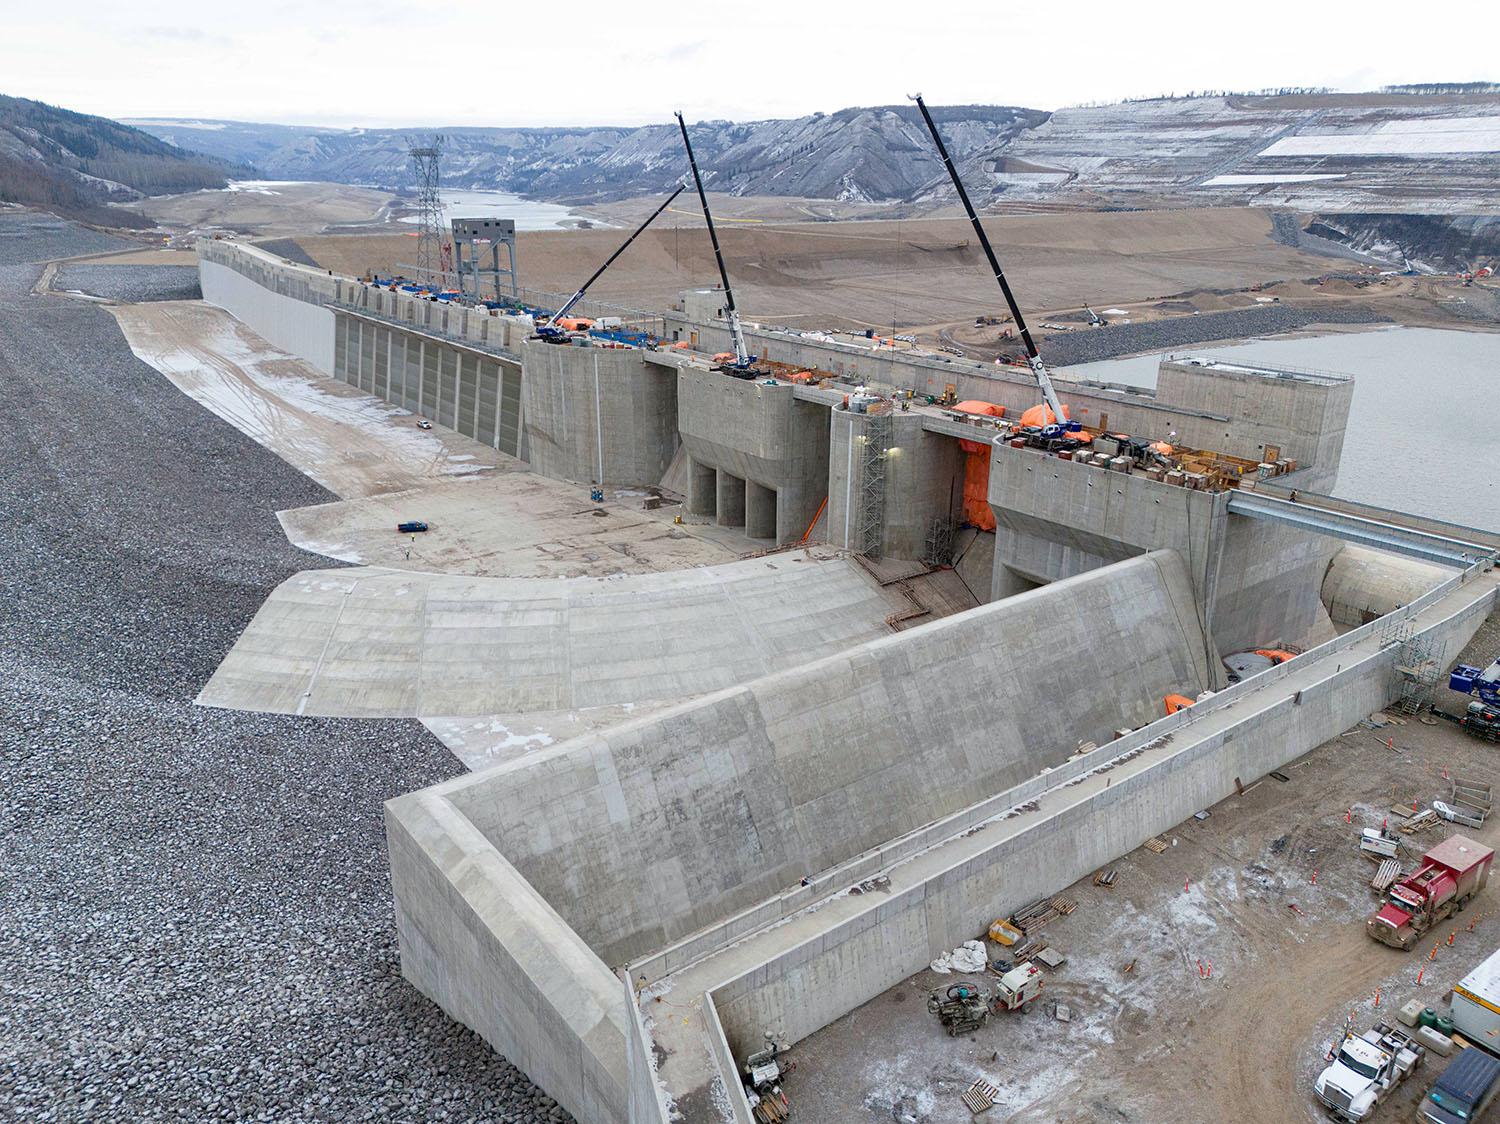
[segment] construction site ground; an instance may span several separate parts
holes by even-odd
[[[903,1124],[967,1124],[974,1119],[959,1097],[978,1078],[999,1086],[997,1105],[981,1118],[991,1124],[1263,1120],[1288,1122],[1326,1119],[1311,1090],[1328,1047],[1349,1018],[1362,1030],[1416,998],[1444,1013],[1450,987],[1500,944],[1500,884],[1492,883],[1469,909],[1407,954],[1368,938],[1363,921],[1379,901],[1369,882],[1376,868],[1356,846],[1362,828],[1401,823],[1390,807],[1444,796],[1450,775],[1495,779],[1497,748],[1464,736],[1451,722],[1410,720],[1378,729],[1359,727],[1322,745],[1281,770],[1285,781],[1267,777],[1164,834],[1163,853],[1140,847],[1113,865],[1118,877],[1112,890],[1086,878],[1058,892],[1077,901],[1076,911],[1047,923],[1039,936],[1066,956],[1029,1012],[996,1015],[976,1033],[949,1038],[925,1006],[929,993],[965,979],[993,989],[997,979],[924,970],[792,1048],[796,1069],[785,1084],[796,1118],[832,1122],[894,1120]],[[1376,1120],[1406,1121],[1446,1060],[1435,1055],[1378,1113]],[[1403,856],[1405,866],[1455,830],[1447,823],[1410,837]],[[1500,823],[1462,831],[1500,847]],[[1054,1017],[1058,1003],[1070,1009],[1071,1022]],[[1004,954],[1000,945],[989,943],[992,960]]]

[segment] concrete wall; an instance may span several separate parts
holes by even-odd
[[[1264,459],[1267,444],[1278,447],[1282,456],[1325,470],[1327,475],[1308,480],[1307,488],[1328,492],[1336,479],[1354,383],[1345,377],[1278,370],[1211,360],[1165,358],[1158,369],[1157,398],[1206,413],[1224,415],[1234,420],[1220,443],[1195,446],[1254,460]]]
[[[884,441],[887,449],[883,462],[884,482],[879,488],[877,548],[872,552],[884,557],[920,559],[926,557],[928,537],[936,520],[955,520],[962,508],[963,455],[955,438],[926,431],[921,415],[894,413],[880,418],[836,408],[831,411],[827,537],[831,544],[857,551],[865,548],[864,495],[868,466],[865,460],[866,441]],[[883,427],[888,436],[878,439],[872,436]]]
[[[1152,439],[1166,439],[1175,432],[1177,443],[1204,450],[1228,452],[1250,459],[1260,459],[1265,443],[1282,444],[1284,455],[1335,467],[1342,440],[1353,383],[1338,376],[1298,376],[1294,383],[1267,377],[1267,372],[1244,365],[1238,382],[1179,366],[1150,390],[1054,376],[1060,396],[1080,422]],[[812,340],[787,330],[748,328],[746,334],[751,351],[772,360],[823,370],[853,381],[890,389],[914,389],[918,394],[940,397],[952,386],[959,399],[977,399],[1005,406],[1010,418],[1041,401],[1031,373],[962,359],[916,354],[904,349],[872,349],[852,343]],[[721,324],[678,312],[665,314],[668,330],[685,339],[697,331],[702,350],[717,351],[730,347],[729,331]],[[1333,481],[1321,479],[1305,484],[1310,489],[1328,491]]]
[[[332,299],[335,280],[320,271],[290,265],[254,247],[204,240],[199,243],[200,282],[205,301],[225,309],[273,345],[308,362],[326,374],[334,373],[334,315],[323,303]]]
[[[992,919],[1062,888],[1234,792],[1236,778],[1248,784],[1387,705],[1397,692],[1393,650],[1366,643],[1361,654],[1327,661],[1300,692],[1269,691],[1264,706],[1242,720],[1224,724],[1184,723],[1155,764],[1130,775],[1112,774],[1108,784],[1058,785],[1029,823],[1000,817],[969,836],[974,845],[887,895],[865,895],[866,908],[823,928],[815,938],[711,991],[731,1046],[738,1058],[757,1046],[765,1031],[794,1043],[916,972],[937,954],[984,931]],[[1487,594],[1425,630],[1438,644],[1443,662],[1453,659],[1494,606],[1493,582]]]
[[[1451,576],[1451,572],[1443,567],[1347,543],[1332,558],[1321,586],[1322,599],[1335,625],[1357,627],[1410,603]]]
[[[403,975],[454,1019],[474,1029],[580,1121],[624,1122],[627,1102],[626,1005],[621,1002],[620,982],[495,849],[442,799],[424,791],[399,798],[386,805],[386,826]]]
[[[1140,474],[1125,474],[1001,444],[991,455],[990,505],[997,520],[993,599],[1013,591],[1015,576],[1034,582],[1054,581],[1151,550],[1175,549],[1188,564],[1198,602],[1207,616],[1210,637],[1221,654],[1286,642],[1306,647],[1326,640],[1334,633],[1320,596],[1328,564],[1340,545],[1335,539],[1228,513],[1228,493],[1210,493],[1167,485]]]
[[[716,474],[714,513],[722,525],[745,526],[748,535],[782,544],[800,540],[826,497],[829,477],[829,417],[827,407],[796,399],[793,384],[739,379],[716,372],[685,368],[677,373],[678,430],[691,459],[690,478],[706,491],[707,481],[701,470],[712,468]],[[728,508],[718,500],[722,492],[733,501]],[[695,500],[704,492],[694,491]]]
[[[643,488],[657,485],[667,471],[678,445],[677,372],[644,361],[638,350],[564,346],[533,340],[522,345],[525,380],[523,404],[530,462],[534,470],[550,478],[580,483],[595,482],[611,487]]]
[[[518,363],[431,334],[341,311],[336,316],[333,374],[341,380],[508,454],[524,458],[525,444],[522,421],[522,371]]]
[[[1116,727],[1139,725],[1158,717],[1165,693],[1195,694],[1208,683],[1204,646],[1193,615],[1190,585],[1180,559],[1162,552],[884,639],[503,765],[438,790],[495,845],[608,963],[621,963],[719,920],[850,856],[955,810],[977,794],[997,792],[1064,760],[1082,739],[1107,741]]]

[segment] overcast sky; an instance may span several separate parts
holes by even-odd
[[[1405,81],[1500,79],[1492,48],[1500,38],[1500,2],[1468,0],[1425,6],[1379,0],[1298,2],[1027,0],[1009,3],[762,0],[739,3],[479,3],[468,0],[79,0],[0,0],[0,91],[112,117],[198,117],[328,125],[565,125],[662,123],[678,107],[690,118],[762,119],[900,101],[918,91],[935,104],[1012,104],[1041,108],[1208,88],[1317,85],[1349,91]]]

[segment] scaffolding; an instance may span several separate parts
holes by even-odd
[[[434,135],[424,144],[415,144],[408,149],[416,184],[415,204],[419,223],[416,268],[420,281],[441,285],[444,274],[451,271],[444,262],[444,214],[440,191],[439,166],[444,139],[443,135]]]
[[[1415,715],[1430,703],[1433,691],[1441,679],[1441,669],[1437,644],[1429,635],[1416,633],[1410,618],[1389,622],[1379,631],[1382,649],[1395,648],[1395,670],[1400,680],[1400,692],[1392,708],[1405,716]]]
[[[885,483],[888,454],[892,430],[891,418],[887,415],[867,415],[865,432],[853,438],[858,446],[860,479],[859,512],[860,535],[858,545],[859,553],[872,557],[880,557],[886,493]]]
[[[952,565],[954,560],[954,536],[957,528],[952,520],[944,517],[936,517],[929,528],[923,562],[932,567],[943,567]]]

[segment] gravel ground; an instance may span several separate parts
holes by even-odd
[[[113,300],[137,302],[202,299],[197,266],[173,265],[120,265],[76,263],[62,266],[51,284],[55,290],[75,290]]]
[[[1244,338],[1296,330],[1312,324],[1364,324],[1391,323],[1389,317],[1363,306],[1311,307],[1274,304],[1257,307],[1132,324],[1047,335],[1043,350],[1049,365],[1061,367],[1130,355],[1192,346],[1208,342]]]
[[[198,708],[190,702],[271,588],[296,569],[329,564],[287,544],[273,511],[332,499],[321,488],[197,405],[132,356],[107,310],[78,301],[27,295],[39,267],[0,267],[0,413],[8,422],[0,463],[0,576],[7,597],[0,621],[0,750],[6,790],[0,818],[0,1118],[34,1121],[301,1120],[566,1120],[523,1076],[400,979],[381,816],[382,800],[459,773],[457,762],[417,723],[286,718]],[[20,254],[77,250],[81,234],[44,231]]]
[[[50,261],[57,258],[141,247],[139,243],[96,231],[47,214],[28,211],[0,210],[0,266]]]

